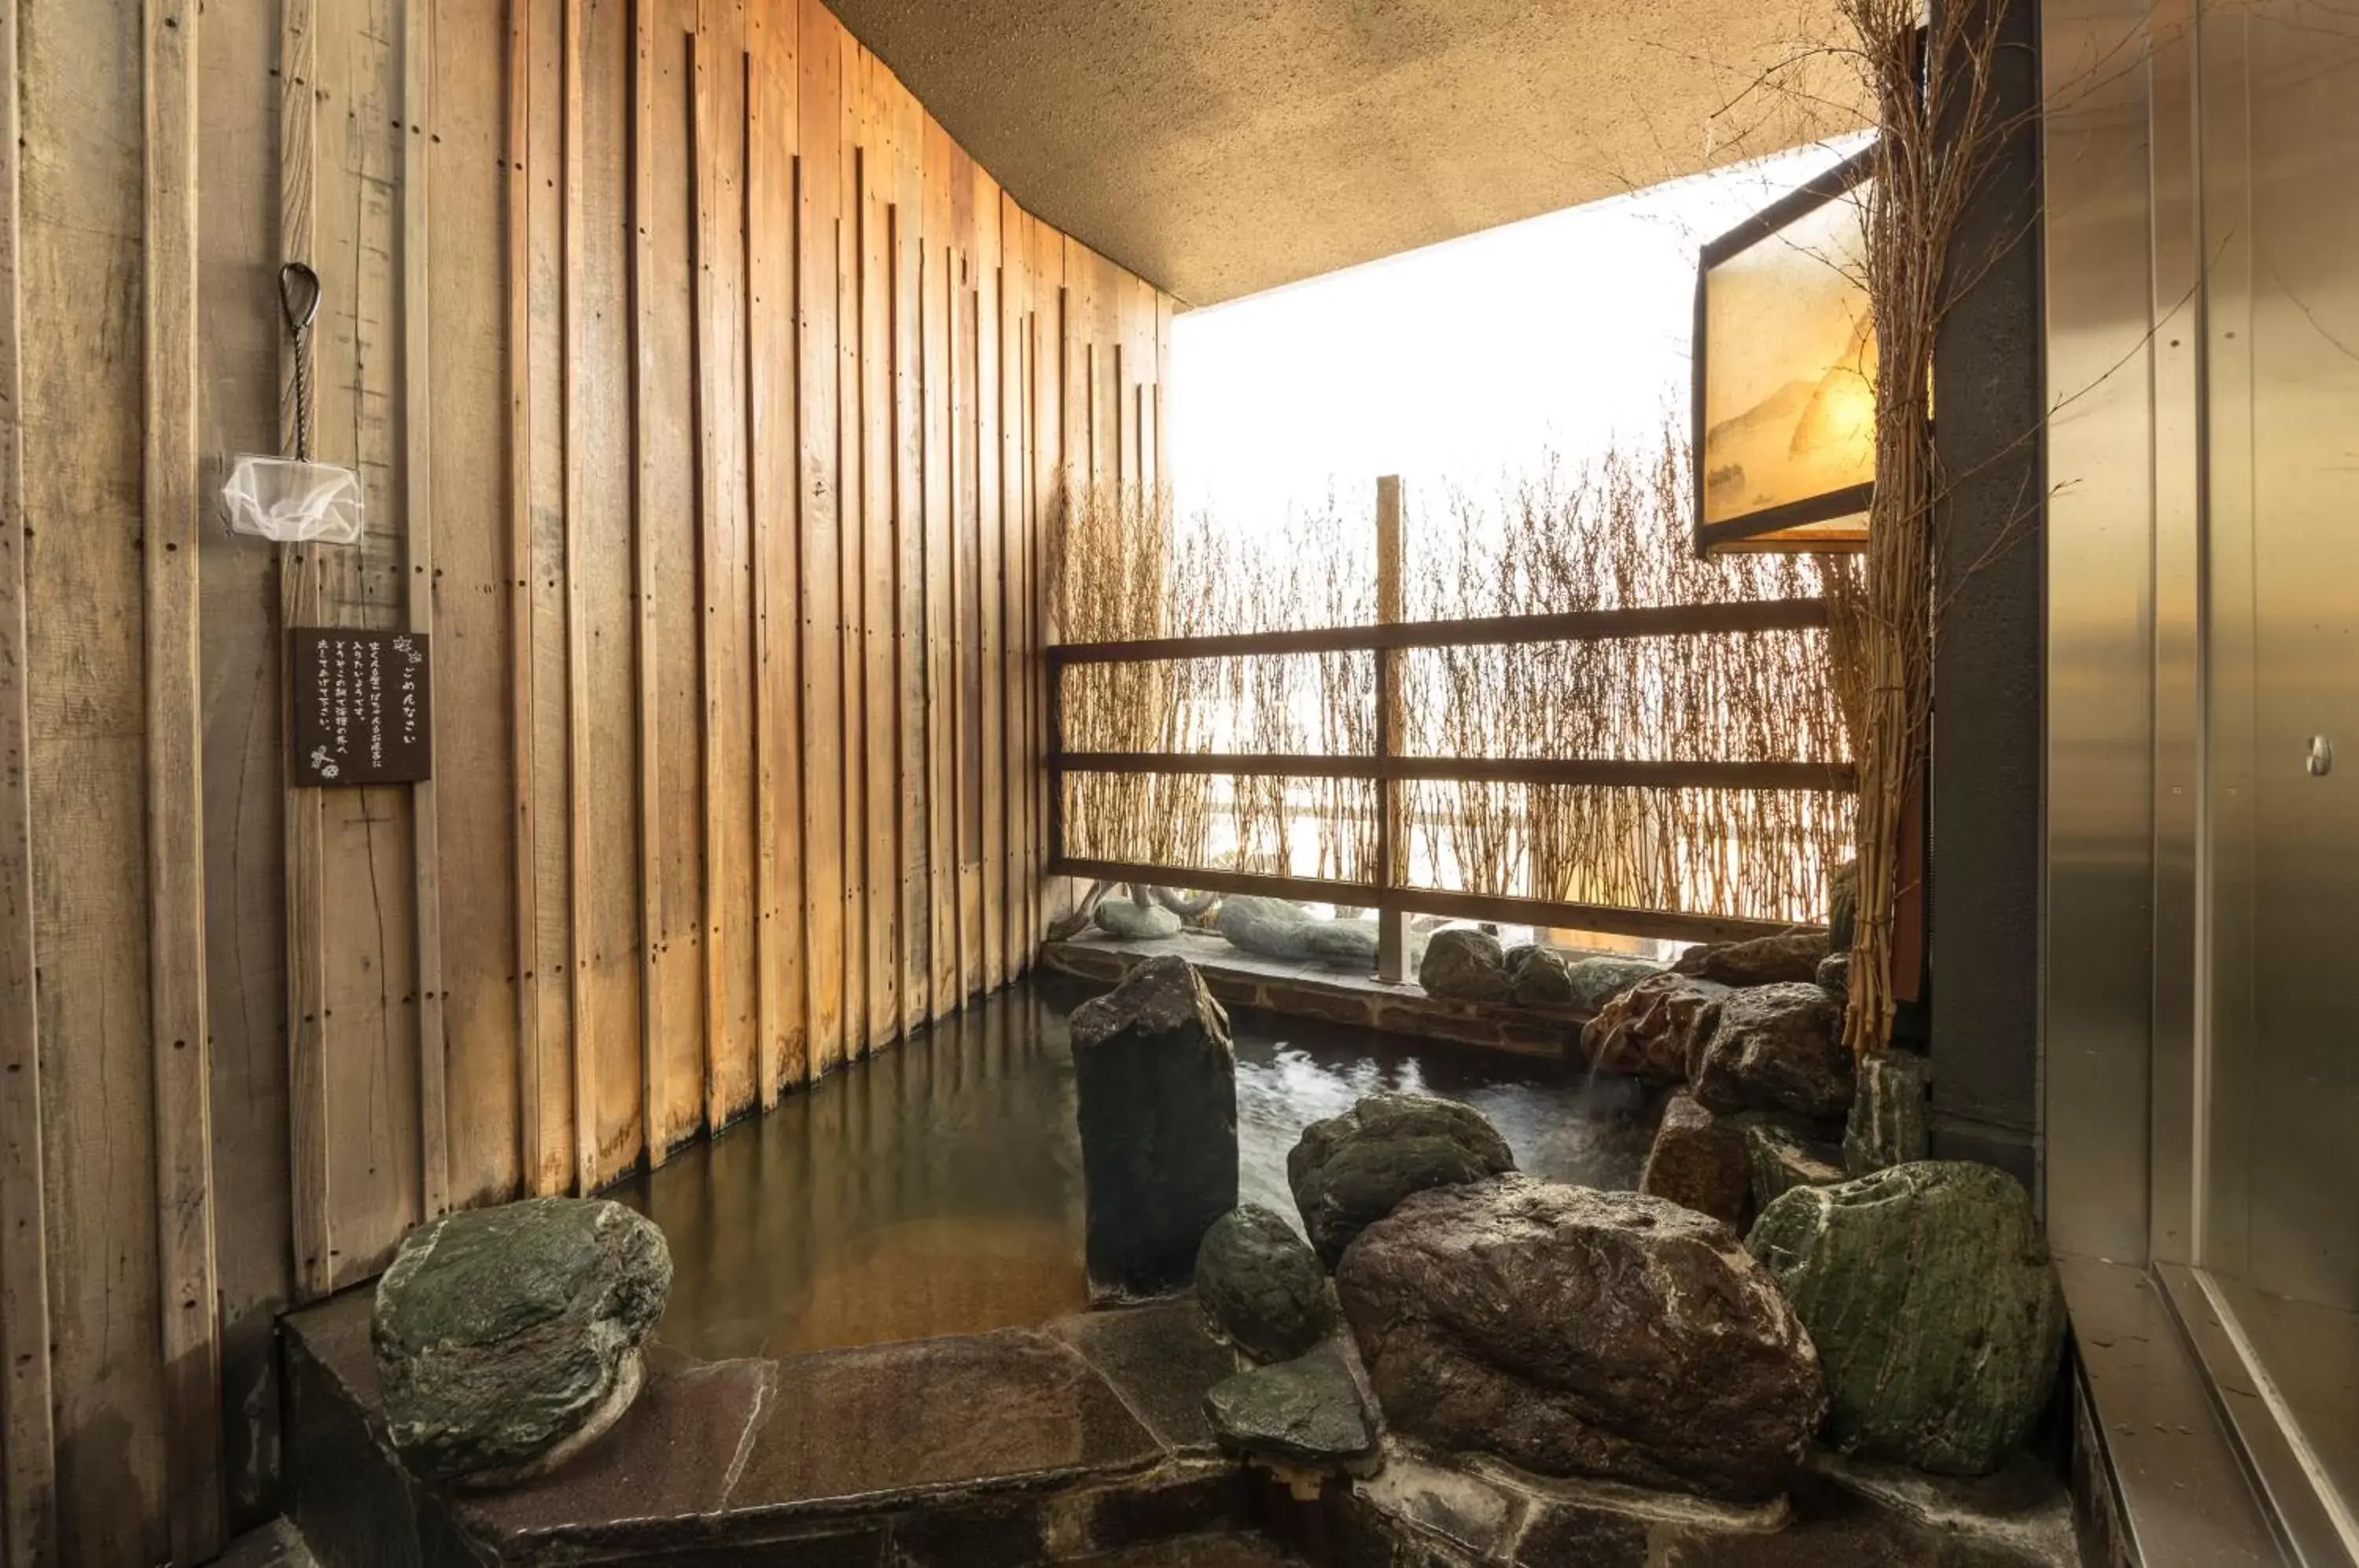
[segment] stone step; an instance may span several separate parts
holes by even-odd
[[[452,1493],[418,1482],[398,1464],[386,1436],[369,1334],[370,1296],[363,1290],[293,1314],[286,1321],[288,1509],[321,1568],[453,1565],[799,1563],[1016,1568],[1018,1564],[1108,1562],[1145,1568],[1249,1568],[1288,1561],[1244,1533],[1256,1519],[1258,1484],[1218,1451],[1201,1410],[1205,1390],[1237,1369],[1234,1355],[1205,1335],[1191,1300],[1093,1313],[1032,1329],[757,1359],[697,1364],[653,1351],[647,1388],[614,1429],[555,1475],[496,1494]],[[1169,1544],[1170,1556],[1109,1556]]]

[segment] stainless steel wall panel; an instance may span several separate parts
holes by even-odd
[[[2042,12],[2048,430],[2047,606],[2048,628],[2044,1144],[2049,1233],[2060,1250],[2132,1262],[2147,1258],[2149,1051],[2154,965],[2153,550],[2147,6],[2137,0],[2049,0]]]

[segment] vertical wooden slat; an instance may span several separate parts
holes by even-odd
[[[952,167],[948,135],[911,100],[911,109],[919,124],[919,176],[922,208],[915,269],[918,287],[916,397],[920,441],[918,462],[921,524],[915,583],[919,609],[912,648],[920,672],[910,734],[924,787],[919,830],[923,857],[911,884],[918,902],[910,922],[927,931],[915,1020],[937,1018],[956,1005],[958,987],[958,882],[953,822],[958,690],[953,648],[958,563],[953,531],[958,480],[951,442],[952,311],[956,293]]]
[[[801,918],[806,990],[806,1077],[815,1081],[842,1060],[844,1015],[844,718],[842,536],[850,514],[843,506],[839,422],[841,252],[842,242],[841,49],[832,14],[817,0],[799,0],[796,294],[799,391],[800,626],[803,646],[802,737],[804,899]]]
[[[632,32],[629,236],[632,381],[632,585],[636,637],[633,699],[637,765],[637,926],[642,1001],[639,1033],[644,1153],[650,1167],[661,1164],[669,1150],[659,1116],[666,1100],[667,972],[658,953],[663,924],[662,789],[659,658],[661,623],[657,605],[658,571],[653,516],[657,502],[647,426],[658,394],[650,331],[654,287],[655,168],[654,140],[658,0],[631,0]]]
[[[326,961],[323,802],[318,790],[291,790],[286,811],[286,845],[291,1208],[297,1291],[305,1300],[329,1293],[334,1253],[328,1162],[327,1067],[325,1058]],[[281,244],[286,262],[310,264],[315,256],[318,140],[317,0],[282,0],[281,72]],[[319,355],[316,332],[299,353],[289,336],[283,376],[284,449],[292,453],[309,445],[316,433]],[[316,547],[288,546],[281,553],[281,627],[318,624],[321,590]],[[308,407],[299,402],[294,392],[299,376],[313,390]]]
[[[642,609],[648,621],[641,651],[651,668],[659,727],[647,826],[658,871],[649,892],[648,990],[660,997],[655,1059],[657,1083],[648,1102],[649,1143],[669,1150],[706,1121],[706,979],[701,928],[704,918],[702,612],[700,589],[700,456],[697,440],[698,367],[694,278],[699,185],[690,155],[695,106],[690,63],[697,0],[647,0],[656,15],[648,31],[652,60],[642,80],[646,109],[641,129],[649,184],[638,235],[648,273],[639,296],[639,530],[649,570]]]
[[[897,808],[897,855],[893,875],[898,900],[900,987],[897,1034],[906,1034],[930,1014],[932,920],[928,721],[924,695],[929,642],[926,621],[926,525],[923,484],[922,269],[925,226],[924,117],[914,98],[887,71],[876,73],[890,122],[894,173],[890,272],[893,545],[894,571],[892,701],[886,715],[896,742],[894,798]]]
[[[432,122],[432,11],[429,0],[406,0],[403,9],[402,313],[404,325],[402,385],[408,572],[403,583],[406,625],[411,632],[430,637],[433,625],[433,427],[431,388],[431,281],[428,125]],[[440,825],[435,785],[430,779],[412,785],[416,972],[419,991],[419,1203],[422,1216],[439,1216],[450,1208],[449,1129],[440,910]]]
[[[56,1472],[53,1442],[42,1127],[43,1103],[33,898],[27,596],[19,317],[19,186],[21,169],[17,93],[12,86],[0,93],[0,1562],[7,1568],[30,1568],[54,1561]],[[18,7],[0,3],[0,84],[17,82]]]
[[[151,1003],[151,892],[186,903],[171,887],[151,887],[147,624],[151,587],[144,558],[145,470],[142,242],[150,207],[143,168],[146,48],[142,5],[56,6],[19,6],[19,271],[28,746],[36,982],[54,1455],[55,1559],[61,1564],[158,1563],[169,1554],[173,1374],[165,1367],[158,1214],[157,1010]]]
[[[699,190],[694,269],[700,501],[698,513],[702,537],[706,909],[703,931],[707,979],[707,1122],[716,1128],[755,1105],[756,1031],[751,637],[752,620],[745,487],[744,225],[744,11],[734,0],[701,0],[691,83],[695,103],[690,164]]]
[[[145,395],[144,509],[149,997],[154,1063],[158,1269],[167,1422],[166,1498],[173,1555],[183,1562],[203,1562],[220,1550],[222,1524],[220,1389],[204,958],[202,793],[199,644],[196,258],[198,207],[195,46],[199,15],[193,0],[147,0],[145,20]]]
[[[862,1045],[863,1054],[887,1043],[898,1030],[901,1005],[898,840],[900,812],[897,789],[897,715],[896,698],[897,563],[894,553],[895,430],[893,299],[893,223],[894,158],[880,67],[864,49],[861,55],[860,136],[860,439],[863,505],[862,612],[865,869],[867,1025]]]
[[[973,343],[977,563],[978,650],[973,675],[980,694],[977,716],[980,736],[975,763],[976,839],[972,847],[978,868],[977,972],[969,982],[985,991],[996,989],[1005,980],[1006,811],[1005,789],[1009,695],[1003,675],[1006,630],[1006,410],[1004,406],[1002,196],[997,185],[977,164],[973,169],[976,232]]]
[[[584,139],[584,0],[563,0],[560,93],[561,182],[559,297],[560,343],[559,385],[563,598],[565,628],[564,691],[568,917],[565,936],[568,1006],[573,1023],[571,1066],[571,1180],[574,1192],[586,1194],[597,1185],[597,1075],[591,996],[590,931],[592,910],[589,631],[587,543],[583,487],[587,458],[581,441],[584,388],[582,309]]]
[[[531,152],[532,0],[510,0],[507,250],[510,489],[509,545],[512,746],[517,1007],[516,1039],[521,1183],[527,1194],[546,1192],[540,1037],[541,989],[537,978],[539,919],[538,833],[534,802],[538,785],[534,740],[536,618],[533,580],[533,439],[535,395],[531,365]]]
[[[798,455],[800,448],[798,397],[800,361],[794,309],[796,264],[797,8],[789,5],[753,11],[748,23],[746,287],[750,326],[746,340],[756,637],[756,728],[761,1104],[769,1108],[788,1083],[801,1081],[806,1031],[802,950],[798,931],[802,906],[799,575]]]
[[[433,818],[418,833],[421,867],[429,847],[442,884],[433,915],[440,934],[440,1036],[426,1026],[426,1066],[444,1065],[447,1201],[461,1207],[513,1196],[519,1181],[516,921],[512,683],[514,582],[506,515],[510,478],[505,377],[509,354],[506,204],[514,186],[506,158],[507,8],[473,0],[434,0],[429,83],[432,119],[426,121],[429,287],[411,285],[430,345],[430,361],[408,379],[412,404],[432,420],[429,466],[412,475],[432,498],[423,520],[448,519],[432,536],[429,571],[410,574],[412,625],[422,603],[431,618],[435,681]]]
[[[862,139],[866,128],[864,54],[847,29],[830,22],[837,46],[839,95],[835,329],[840,350],[837,366],[837,506],[839,519],[839,667],[842,676],[839,803],[843,815],[842,1059],[863,1052],[869,1031],[871,942],[868,885],[865,590],[866,474],[861,422],[865,402],[865,257],[868,230]]]

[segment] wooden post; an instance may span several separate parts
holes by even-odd
[[[1377,623],[1389,626],[1403,621],[1401,540],[1401,492],[1398,475],[1386,475],[1377,480],[1375,561]],[[1376,781],[1378,815],[1375,878],[1378,888],[1389,891],[1408,881],[1407,825],[1402,807],[1402,781],[1386,775]],[[1379,762],[1388,762],[1398,754],[1405,721],[1400,676],[1404,649],[1387,648],[1375,650],[1376,753]],[[1380,904],[1377,972],[1380,982],[1403,985],[1410,979],[1405,911]]]

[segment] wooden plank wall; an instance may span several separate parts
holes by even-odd
[[[1066,484],[1158,478],[1171,301],[1021,210],[817,0],[7,0],[0,4],[0,1568],[193,1561],[271,1508],[278,1436],[269,1323],[285,1305],[367,1279],[415,1223],[447,1208],[598,1186],[901,1036],[1028,967],[1042,931],[1048,522]],[[283,628],[305,623],[408,629],[433,639],[436,779],[417,788],[294,792],[282,771]],[[278,547],[228,533],[212,501],[233,454],[291,443],[299,428],[276,278],[284,260],[312,265],[326,292],[305,361],[313,453],[361,471],[368,526],[357,547]]]

